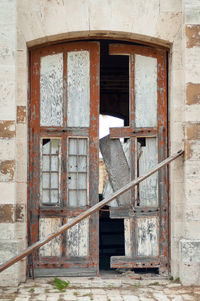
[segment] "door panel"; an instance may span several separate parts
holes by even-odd
[[[98,119],[99,97],[99,44],[95,42],[75,43],[46,47],[31,52],[31,92],[30,115],[30,163],[29,218],[30,226],[29,245],[53,232],[65,223],[98,202],[98,153]],[[80,223],[47,244],[34,254],[34,267],[36,275],[94,275],[98,273],[98,213]]]
[[[149,217],[150,216],[146,217],[137,217],[136,220],[136,228],[137,248],[137,254],[138,256],[147,257],[155,257],[159,255],[159,242],[158,244],[159,236],[158,226],[159,227],[158,219],[156,216],[152,217],[153,216]]]
[[[44,239],[50,234],[56,231],[60,227],[62,226],[62,220],[61,218],[57,218],[51,217],[50,218],[46,217],[41,217],[39,220],[39,227],[40,235],[40,239]],[[39,249],[39,256],[42,257],[46,257],[53,256],[60,257],[61,255],[61,244],[62,244],[61,240],[61,236],[59,236],[57,237]]]
[[[83,220],[68,230],[66,234],[66,239],[67,243],[66,254],[67,257],[83,257],[88,256],[89,250],[89,218]],[[73,220],[71,218],[67,220],[69,221]]]
[[[109,48],[110,55],[129,55],[129,85],[130,89],[129,100],[129,125],[121,128],[110,128],[110,140],[113,140],[113,144],[121,143],[123,151],[130,169],[130,179],[132,180],[137,177],[141,176],[159,162],[165,159],[167,155],[167,108],[166,85],[166,52],[148,47],[143,47],[131,45],[115,44],[111,44]],[[110,218],[124,218],[125,244],[125,256],[117,256],[111,257],[111,267],[118,268],[159,267],[160,271],[166,272],[168,268],[168,217],[167,168],[164,169],[153,175],[135,187],[126,199],[122,202],[117,204],[116,201],[110,208]],[[123,171],[117,159],[114,163],[112,157],[112,165],[117,173],[123,177]],[[102,153],[105,157],[105,163],[111,180],[113,171],[108,162],[106,165],[107,157]],[[114,191],[121,187],[115,187],[110,183]]]
[[[144,128],[145,127],[153,127],[157,126],[157,58],[141,55],[135,54],[135,79],[134,83],[135,97],[135,126]]]
[[[137,141],[137,164],[138,168],[137,169],[138,171],[137,176],[139,177],[143,175],[156,165],[158,162],[157,140],[154,136],[150,138],[138,138]],[[138,185],[139,186],[137,192],[138,193],[136,197],[137,199],[137,205],[141,207],[157,207],[158,205],[158,177],[157,173],[156,173],[145,180]]]
[[[70,127],[89,127],[90,123],[90,58],[89,51],[70,51],[67,55],[67,97],[68,101],[67,110],[67,125]],[[76,99],[76,102],[73,100]]]
[[[40,126],[63,126],[63,110],[64,106],[63,101],[63,53],[57,53],[59,54],[48,55],[41,58],[40,65],[41,63],[40,70]]]

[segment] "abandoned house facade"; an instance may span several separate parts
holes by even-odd
[[[33,0],[0,0],[0,6],[0,265],[18,254],[24,249],[53,232],[131,181],[143,175],[159,163],[180,150],[184,150],[183,154],[153,175],[110,202],[99,211],[89,216],[36,251],[32,257],[27,257],[0,273],[0,285],[15,284],[25,280],[33,271],[36,276],[98,275],[102,268],[152,268],[164,275],[172,275],[186,285],[200,285],[200,94],[200,0]],[[109,135],[99,139],[99,115],[121,119],[122,124],[115,126],[115,121],[109,128]]]

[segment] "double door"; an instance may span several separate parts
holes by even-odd
[[[28,220],[29,226],[29,245],[44,238],[58,228],[95,204],[99,201],[98,191],[99,179],[99,139],[98,135],[99,127],[98,122],[99,118],[100,52],[99,42],[75,42],[67,44],[45,47],[31,51],[31,98],[30,103],[29,142],[30,159]],[[121,128],[111,128],[108,141],[104,144],[107,149],[114,149],[110,159],[105,156],[105,163],[108,170],[110,183],[113,190],[117,190],[123,181],[116,182],[118,170],[112,179],[111,171],[116,163],[115,153],[120,152],[126,163],[124,167],[127,182],[141,175],[153,165],[166,158],[167,140],[166,85],[166,65],[165,51],[131,45],[119,44],[110,44],[109,55],[129,55],[129,125]],[[153,176],[125,195],[111,204],[111,218],[123,218],[125,235],[125,256],[115,256],[111,258],[111,267],[158,267],[166,271],[168,264],[168,207],[167,184],[167,170],[165,169],[157,175]],[[42,247],[34,255],[34,267],[36,275],[97,275],[99,268],[99,224],[97,212]],[[125,149],[120,141],[121,137],[125,143]]]

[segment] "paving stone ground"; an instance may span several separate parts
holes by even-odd
[[[196,301],[200,301],[200,287],[185,287],[175,281],[171,281],[167,279],[159,277],[144,277],[144,275],[140,281],[137,276],[129,274],[130,275],[106,275],[99,277],[90,278],[86,277],[60,277],[61,280],[69,281],[69,285],[65,290],[60,291],[53,286],[54,278],[39,278],[34,280],[28,279],[26,283],[22,283],[17,287],[0,287],[0,300],[3,301],[77,301],[149,301],[153,300],[156,301],[188,301],[192,300]]]

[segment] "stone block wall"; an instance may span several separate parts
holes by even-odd
[[[18,61],[17,36],[17,1],[13,0],[2,0],[0,3],[0,263],[2,263],[19,253],[26,245],[26,199],[24,195],[20,203],[19,190],[21,185],[26,182],[27,166],[27,160],[26,156],[27,150],[27,137],[26,132],[20,136],[20,125],[26,122],[24,115],[24,108],[18,105],[17,91],[19,88],[18,83],[23,86],[23,82],[18,82],[19,79],[17,74],[19,66]],[[8,285],[8,278],[11,285],[16,285],[21,281],[25,279],[25,261],[14,265],[0,274],[0,285]],[[22,165],[24,157],[24,170],[22,170]],[[25,141],[23,149],[22,142]]]
[[[200,269],[200,205],[200,153],[199,149],[200,145],[200,59],[200,5],[199,1],[193,0],[183,0],[183,7],[184,15],[183,38],[184,76],[185,98],[185,152],[184,175],[185,190],[184,199],[184,235],[180,242],[179,249],[181,261],[180,268],[180,277],[183,284],[187,285],[200,284],[200,277],[199,273]]]

